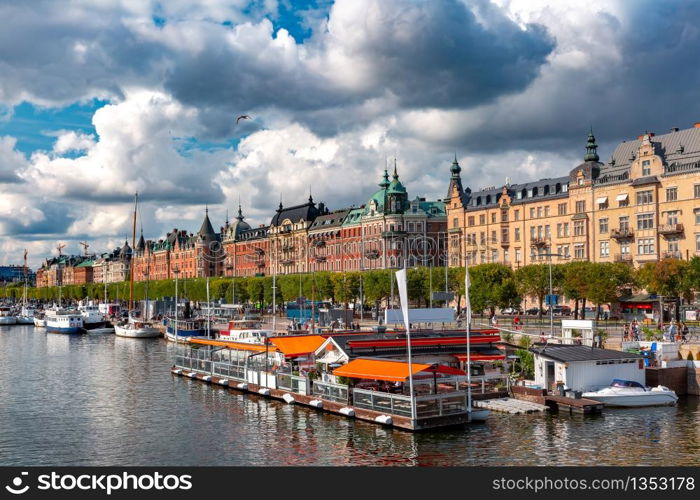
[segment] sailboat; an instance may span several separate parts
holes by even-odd
[[[23,297],[22,308],[19,315],[17,317],[17,324],[34,324],[34,317],[36,312],[35,308],[29,306],[27,302],[27,257],[28,253],[26,249],[24,251],[24,282]]]
[[[119,324],[115,325],[115,333],[117,336],[131,338],[152,338],[160,336],[160,331],[149,322],[145,321],[139,321],[132,317],[133,301],[133,264],[129,266],[130,270],[129,282],[130,286],[129,292],[128,315],[128,321],[123,324]],[[135,248],[136,221],[138,202],[138,192],[135,196],[135,206],[133,215],[132,238],[132,249]]]

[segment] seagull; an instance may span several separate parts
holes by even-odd
[[[242,115],[241,115],[236,118],[236,123],[237,125],[239,121],[243,119],[250,119],[252,118],[248,115],[244,115],[246,114]]]

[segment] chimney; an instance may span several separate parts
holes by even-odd
[[[671,130],[671,132],[678,132],[679,130],[679,128],[677,127],[673,127]],[[696,126],[698,125],[697,123]]]

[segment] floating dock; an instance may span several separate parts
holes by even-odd
[[[513,414],[526,414],[530,413],[543,412],[548,410],[549,406],[529,401],[512,398],[500,398],[496,399],[493,399],[474,401],[474,407],[483,408],[498,412]]]

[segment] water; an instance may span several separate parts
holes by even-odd
[[[129,339],[95,334],[76,336],[45,333],[30,326],[0,327],[0,465],[367,465],[700,465],[700,407],[697,397],[682,398],[677,407],[630,410],[608,410],[600,417],[527,415],[514,417],[493,413],[486,424],[447,431],[413,434],[318,412],[314,410],[213,387],[169,374],[172,346],[159,339]]]

